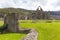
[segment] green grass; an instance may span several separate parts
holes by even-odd
[[[7,34],[0,34],[0,40],[21,40],[24,36],[24,34],[16,33],[9,33]]]
[[[0,34],[0,40],[21,40],[23,38],[25,34],[15,33],[8,33],[6,34]],[[0,21],[0,27],[5,23],[2,21]]]
[[[51,23],[47,23],[47,20],[34,20],[36,21],[32,20],[34,21],[30,20],[23,20],[19,21],[21,23],[19,23],[22,28],[32,28],[36,30],[37,30],[38,34],[38,40],[60,40],[60,20],[52,20],[52,22]],[[13,33],[9,33],[7,34],[0,34],[0,40],[21,40],[25,35],[26,34]],[[3,23],[3,22],[1,20],[0,25],[1,27]],[[50,19],[49,21],[51,21]]]
[[[46,23],[46,19],[45,21],[43,20],[39,21],[41,20],[39,20],[34,23],[29,22],[27,23],[22,23],[20,24],[22,28],[32,28],[36,30],[37,30],[38,34],[38,40],[60,40],[60,20],[53,20],[52,23]]]

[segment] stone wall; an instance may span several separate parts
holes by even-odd
[[[4,18],[4,24],[8,24],[8,29],[6,29],[10,32],[17,32],[19,28],[18,22],[19,24],[18,20],[19,16],[18,18],[18,13],[9,13],[5,15]]]
[[[18,26],[19,22],[18,21],[19,17],[18,13],[9,13],[4,16],[5,17],[4,20],[4,25],[8,25],[6,29],[7,29],[8,32],[14,32],[23,33],[26,34],[24,33],[28,34],[21,40],[37,40],[38,34],[36,30],[32,29],[25,29],[19,28],[19,24]],[[5,30],[5,29],[4,28],[4,30]]]
[[[36,30],[32,29],[30,31],[22,40],[37,40],[38,34]]]

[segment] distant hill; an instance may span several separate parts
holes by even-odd
[[[25,14],[30,14],[36,11],[34,10],[28,10],[20,8],[0,8],[0,15],[3,13],[14,13]],[[56,18],[60,19],[60,11],[50,11],[51,16],[55,18],[56,20]],[[46,13],[49,11],[44,11]]]
[[[25,14],[26,12],[30,13],[32,11],[28,10],[19,8],[1,8],[0,11],[2,13],[10,13],[8,12],[13,13],[17,12],[15,13],[21,13]]]
[[[37,10],[28,10],[20,8],[0,8],[0,12],[5,13],[10,13],[8,12],[13,13],[17,12],[16,13],[24,14],[28,13],[29,14],[35,12]],[[50,11],[51,15],[60,15],[60,11]],[[45,11],[43,12],[47,12],[49,11]]]

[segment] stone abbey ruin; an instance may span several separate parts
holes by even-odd
[[[0,20],[3,19],[4,19],[4,15],[8,13],[19,13],[19,19],[22,20],[34,20],[36,19],[41,20],[39,19],[46,20],[50,20],[55,19],[53,20],[60,19],[60,18],[59,14],[60,16],[60,11],[44,11],[40,6],[35,10],[28,10],[16,8],[10,8],[0,9]]]
[[[4,18],[4,15],[10,13],[8,12],[15,13],[19,13],[19,19],[22,20],[34,20],[36,19],[40,20],[41,19],[46,20],[47,19],[48,20],[54,18],[49,14],[52,12],[49,11],[45,12],[47,11],[43,11],[43,9],[39,6],[35,11],[31,11],[25,10],[20,11],[19,9],[9,8],[3,9],[5,10],[1,9],[0,12],[0,19],[1,17]],[[25,12],[26,11],[28,12]]]
[[[9,14],[5,14],[4,17],[4,24],[1,28],[0,26],[0,31],[1,35],[3,33],[11,33],[9,32],[16,33],[22,33],[27,34],[26,37],[25,37],[21,40],[37,40],[38,34],[34,29],[23,29],[20,27],[19,26],[19,21],[18,23],[19,18],[19,14],[17,13],[7,13]]]
[[[50,13],[49,12],[45,13],[44,13],[43,9],[39,6],[35,12],[33,13],[32,14],[32,19],[50,19]]]
[[[0,32],[2,34],[2,33],[10,33],[11,31],[12,33],[23,33],[23,34],[28,34],[22,40],[37,40],[38,34],[36,30],[33,29],[23,29],[23,28],[19,27],[19,23],[18,20],[36,20],[37,19],[38,20],[42,19],[42,20],[50,20],[50,19],[54,19],[51,15],[50,13],[50,11],[47,12],[43,11],[43,9],[39,6],[36,11],[31,11],[29,15],[27,11],[26,14],[23,14],[23,12],[25,13],[24,11],[22,12],[18,10],[16,11],[16,10],[13,10],[13,9],[10,10],[10,9],[8,10],[6,9],[6,11],[2,12],[3,10],[0,10],[0,18],[3,18],[4,21],[4,23],[2,27],[0,27]],[[20,14],[20,12],[22,13]],[[11,12],[12,11],[12,12]],[[18,11],[18,12],[17,11]]]
[[[47,20],[51,19],[50,12],[48,11],[49,12],[44,12],[42,8],[40,6],[35,10],[37,11],[34,11],[31,13],[25,16],[23,15],[20,16],[20,19],[25,20],[25,19],[29,20],[33,20],[37,19],[41,20],[40,19],[46,20],[47,18]]]

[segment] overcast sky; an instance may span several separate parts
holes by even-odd
[[[0,8],[12,7],[17,8],[22,8],[30,10],[37,10],[35,9],[39,6],[41,6],[43,10],[45,10],[50,11],[48,10],[53,11],[60,11],[60,0],[0,0]]]

